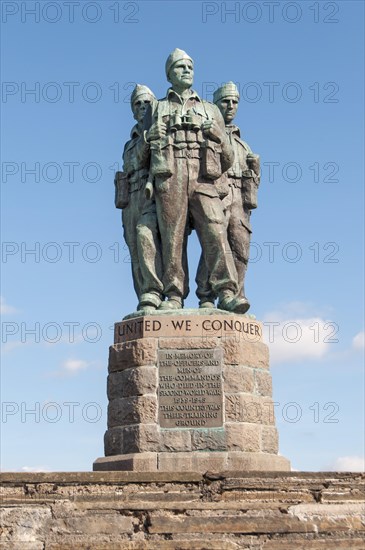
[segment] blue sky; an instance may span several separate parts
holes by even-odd
[[[252,215],[253,244],[246,285],[252,313],[265,323],[266,339],[270,344],[280,450],[298,470],[359,469],[364,451],[364,389],[363,366],[364,336],[363,284],[364,144],[364,68],[363,1],[330,2],[245,2],[113,1],[81,2],[2,2],[2,271],[2,470],[89,470],[94,459],[103,455],[103,435],[106,428],[106,382],[108,347],[112,342],[112,325],[136,308],[127,250],[122,239],[120,212],[114,208],[113,174],[133,123],[128,99],[135,83],[145,83],[161,98],[167,89],[164,68],[166,57],[175,46],[186,50],[195,59],[195,91],[210,101],[215,86],[233,79],[242,91],[236,123],[253,150],[261,155],[262,173],[258,210]],[[201,250],[193,234],[189,243],[191,290],[186,306],[196,307],[193,278]]]

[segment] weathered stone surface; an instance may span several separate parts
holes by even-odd
[[[240,423],[226,423],[225,427],[226,431],[227,445],[228,450],[232,451],[259,452],[261,449],[261,426],[256,424]]]
[[[170,429],[166,430],[162,429],[160,432],[159,437],[160,442],[158,448],[159,452],[188,452],[192,450],[192,443],[191,432],[188,430]]]
[[[123,426],[132,424],[157,422],[157,397],[154,395],[146,395],[135,397],[129,397],[110,400],[108,408],[108,427]]]
[[[51,508],[40,506],[36,507],[22,504],[24,506],[18,507],[2,508],[0,517],[1,535],[1,541],[6,545],[10,542],[16,543],[20,546],[23,542],[28,544],[30,548],[38,549],[43,547],[39,545],[41,531],[45,529],[49,530],[52,519]]]
[[[272,550],[364,550],[364,503],[352,500],[352,495],[363,493],[365,474],[335,473],[244,471],[245,464],[267,465],[283,458],[273,455],[258,453],[213,453],[228,464],[240,456],[240,471],[219,471],[200,474],[174,471],[162,473],[102,471],[104,461],[113,462],[124,461],[123,467],[134,467],[157,468],[160,455],[194,455],[203,457],[212,453],[145,453],[100,459],[98,472],[34,473],[13,473],[1,474],[2,490],[2,550],[87,550],[153,550],[157,548],[164,550],[221,550],[225,549]],[[323,503],[320,496],[324,492],[335,495],[341,492],[344,500],[331,503]],[[13,504],[14,496],[24,501]]]
[[[279,445],[278,440],[278,433],[276,427],[261,426],[261,451],[273,454],[277,454]]]
[[[154,366],[142,366],[140,367],[133,367],[122,371],[109,374],[108,378],[107,389],[108,399],[110,400],[123,397],[138,396],[145,394],[152,394],[157,392],[157,368]]]
[[[174,337],[167,338],[163,337],[159,338],[159,349],[195,349],[204,348],[209,349],[218,347],[220,342],[219,338],[215,337],[204,337],[198,336],[200,337],[180,337],[182,338]]]
[[[238,393],[242,392],[247,393],[254,393],[254,370],[249,367],[244,367],[240,365],[225,365],[223,370],[224,386],[224,391],[230,393]]]
[[[192,338],[192,337],[229,339],[233,338],[241,342],[260,342],[262,338],[262,327],[261,323],[253,319],[215,309],[210,311],[210,315],[198,310],[185,311],[179,314],[172,312],[157,312],[153,315],[133,317],[115,324],[114,337],[114,343],[121,343],[138,339],[169,337],[173,338],[177,337]]]
[[[284,457],[271,454],[259,453],[233,452],[229,452],[227,456],[226,466],[227,470],[235,470],[247,472],[251,470],[255,470],[263,472],[275,472],[273,471],[281,472],[290,470],[290,462]]]
[[[155,365],[157,360],[157,342],[155,338],[148,338],[141,340],[133,340],[125,343],[115,344],[109,348],[109,373],[118,371],[133,367],[136,367],[146,365]]]
[[[225,415],[226,422],[242,422],[262,424],[274,425],[275,421],[273,399],[258,396],[240,393],[241,394],[226,394],[225,396]]]
[[[197,451],[227,451],[226,435],[225,430],[221,429],[201,429],[199,430],[193,430],[191,434],[191,442],[192,450]]]
[[[272,397],[272,378],[270,373],[255,368],[255,392],[260,395],[265,396]],[[243,391],[245,390],[240,390]]]
[[[315,525],[310,522],[302,522],[297,518],[285,516],[281,514],[276,517],[265,517],[267,518],[253,517],[248,518],[232,516],[210,516],[205,518],[203,523],[200,518],[192,517],[167,517],[164,515],[156,514],[151,517],[150,533],[224,533],[228,532],[233,533],[253,533],[258,534],[267,533],[271,534],[282,533],[315,533]]]
[[[141,452],[137,453],[125,454],[99,458],[94,462],[93,467],[94,471],[127,471],[150,472],[157,472],[157,453],[151,452],[147,452],[145,453]]]
[[[224,357],[225,364],[242,365],[256,368],[269,369],[269,355],[268,346],[261,342],[249,342],[242,340],[237,340],[233,338],[223,338],[221,344],[225,352]]]

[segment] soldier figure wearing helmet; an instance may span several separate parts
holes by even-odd
[[[222,115],[214,104],[204,101],[191,88],[193,81],[193,61],[183,50],[175,49],[168,58],[166,64],[166,76],[171,85],[165,98],[152,105],[151,122],[145,125],[144,139],[151,152],[150,172],[154,180],[156,207],[162,245],[163,273],[162,279],[166,301],[161,304],[160,309],[180,309],[187,291],[187,271],[184,265],[184,248],[190,219],[198,235],[208,273],[208,282],[212,290],[219,298],[218,308],[242,314],[247,310],[247,301],[237,295],[239,290],[235,265],[229,251],[223,205],[214,182],[233,164],[233,151],[226,132]]]
[[[244,290],[244,280],[248,262],[251,231],[250,220],[251,210],[257,207],[257,191],[259,183],[260,171],[259,156],[253,154],[248,144],[241,140],[239,128],[233,122],[237,112],[240,97],[236,85],[232,82],[228,82],[214,92],[213,100],[221,112],[225,122],[227,135],[234,153],[234,160],[233,164],[222,177],[218,185],[226,185],[228,193],[222,200],[226,219],[228,241],[231,249],[238,277],[239,288],[241,297],[248,302]],[[202,255],[200,261],[196,280],[197,284],[197,294],[200,300],[200,307],[213,307],[216,296],[209,282],[208,268]]]
[[[137,84],[131,95],[131,108],[137,123],[131,130],[131,138],[125,145],[123,155],[123,173],[117,173],[116,181],[117,187],[116,206],[122,209],[122,220],[124,231],[124,237],[129,249],[132,267],[134,287],[139,300],[138,309],[146,313],[150,313],[157,309],[162,300],[163,287],[161,282],[162,276],[161,244],[158,228],[155,202],[146,196],[146,186],[149,174],[150,152],[143,138],[143,121],[147,110],[156,100],[155,96],[147,86]]]

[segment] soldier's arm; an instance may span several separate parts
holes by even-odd
[[[217,106],[213,105],[212,106],[214,109],[214,118],[218,124],[220,128],[221,132],[221,148],[222,146],[221,162],[222,172],[226,171],[233,165],[234,161],[234,152],[232,148],[228,137],[225,129],[225,125],[223,117],[220,111]]]

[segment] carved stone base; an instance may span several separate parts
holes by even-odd
[[[151,472],[194,472],[203,474],[208,471],[212,472],[247,471],[290,471],[290,464],[288,460],[283,457],[272,454],[241,452],[194,452],[148,453],[137,453],[126,455],[118,455],[99,458],[93,463],[93,471],[128,471]]]
[[[275,422],[268,349],[262,341],[262,327],[260,323],[246,316],[223,313],[215,310],[185,314],[183,310],[176,314],[160,314],[130,318],[115,325],[115,344],[110,347],[108,386],[108,429],[105,435],[105,458],[96,459],[93,470],[156,471],[187,471],[204,472],[208,470],[249,470],[286,471],[290,469],[289,461],[278,455],[278,437]]]

